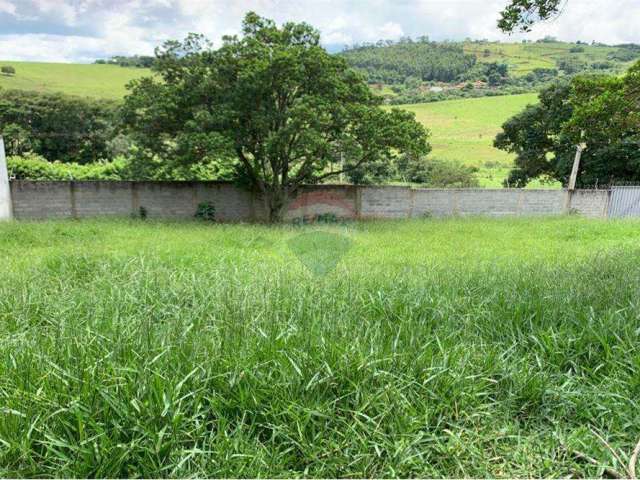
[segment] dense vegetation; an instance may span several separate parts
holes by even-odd
[[[196,165],[219,161],[235,170],[235,178],[260,194],[270,222],[280,221],[289,201],[303,185],[338,178],[342,174],[390,163],[400,154],[419,159],[429,152],[428,131],[406,110],[381,108],[381,101],[342,58],[330,55],[320,45],[320,32],[307,24],[286,23],[279,27],[273,21],[249,12],[243,21],[241,37],[224,37],[222,46],[215,50],[203,36],[190,35],[183,42],[169,41],[155,51],[157,56],[154,68],[158,78],[145,78],[131,83],[131,95],[126,97],[123,116],[125,125],[143,154],[169,164]]]
[[[133,177],[130,163],[127,159],[120,157],[108,162],[102,161],[85,164],[79,164],[71,162],[47,161],[43,157],[33,154],[28,154],[23,156],[8,156],[7,161],[8,173],[10,177],[19,180],[125,180]]]
[[[6,139],[7,155],[18,155],[29,152],[37,153],[48,159],[66,162],[87,163],[110,156],[109,142],[115,138],[118,119],[117,105],[113,102],[102,100],[92,100],[60,94],[45,94],[16,90],[0,90],[0,132]]]
[[[618,181],[640,181],[640,62],[623,77],[599,76],[578,76],[568,83],[555,85],[541,92],[539,104],[528,107],[503,125],[503,131],[496,137],[495,145],[499,148],[516,154],[516,167],[510,174],[508,182],[521,186],[526,185],[531,179],[546,176],[566,184],[572,168],[576,145],[584,141],[587,147],[582,156],[578,184],[584,186],[600,185]]]
[[[461,46],[456,44],[431,42],[428,38],[421,38],[415,41],[407,39],[396,42],[382,42],[372,45],[355,45],[339,55],[345,58],[352,67],[365,73],[367,80],[372,83],[385,83],[390,84],[403,83],[410,78],[416,78],[421,81],[438,81],[449,82],[456,79],[475,65],[476,59],[474,55],[465,54]]]
[[[621,469],[597,433],[626,460],[639,436],[640,264],[638,223],[561,218],[544,220],[440,220],[364,223],[311,229],[178,223],[73,221],[0,224],[0,357],[0,477],[347,477],[600,477],[605,466]],[[303,266],[334,259],[344,253],[335,270],[319,277]],[[580,454],[596,459],[594,466]]]

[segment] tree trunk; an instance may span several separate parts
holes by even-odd
[[[283,221],[288,201],[286,192],[281,190],[266,192],[264,195],[264,202],[267,215],[267,221],[271,224],[280,223]]]

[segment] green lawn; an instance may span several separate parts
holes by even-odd
[[[0,477],[600,477],[603,465],[621,469],[596,433],[627,459],[640,434],[640,342],[640,223],[559,218],[543,219],[457,219],[359,223],[319,227],[278,227],[113,220],[4,223],[0,232]],[[580,460],[580,454],[595,458],[600,466]]]
[[[150,70],[135,68],[125,68],[113,65],[16,62],[0,60],[0,66],[9,65],[15,68],[17,73],[13,76],[0,75],[0,88],[30,90],[45,92],[60,92],[68,94],[98,98],[121,99],[126,93],[125,85],[133,79],[150,74]]]

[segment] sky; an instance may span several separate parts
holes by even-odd
[[[0,59],[65,62],[90,62],[115,55],[152,54],[155,46],[168,39],[182,39],[189,32],[202,33],[218,44],[221,35],[238,33],[244,14],[250,10],[278,21],[306,21],[321,31],[323,44],[332,51],[357,42],[372,42],[382,39],[397,39],[403,36],[428,36],[433,40],[461,40],[465,38],[516,41],[526,38],[534,40],[549,35],[568,41],[595,41],[612,44],[632,42],[640,43],[640,0],[568,0],[562,15],[553,21],[536,26],[531,33],[508,36],[500,33],[495,25],[500,11],[508,0],[0,0]]]

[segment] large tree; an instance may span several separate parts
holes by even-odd
[[[498,26],[504,33],[512,33],[516,31],[528,32],[535,23],[551,19],[559,14],[566,0],[511,0],[501,13],[501,17],[498,22]]]
[[[539,104],[527,107],[524,111],[508,120],[503,126],[503,130],[496,138],[494,146],[516,154],[515,167],[506,183],[513,186],[524,186],[533,178],[545,176],[567,183],[572,167],[576,144],[583,142],[588,146],[582,156],[577,185],[587,186],[618,181],[640,181],[640,62],[623,77],[601,76],[582,76],[574,78],[570,83],[552,86],[541,92]]]
[[[43,156],[50,161],[72,162],[85,164],[108,158],[110,154],[109,141],[114,137],[117,117],[117,106],[114,102],[57,94],[49,94],[17,90],[1,90],[0,95],[0,134],[5,135],[7,155],[19,155],[28,150]]]
[[[249,12],[245,17],[241,36],[224,37],[222,46],[215,51],[203,36],[191,35],[183,42],[169,41],[156,51],[155,76],[134,81],[125,102],[125,120],[141,148],[157,158],[187,164],[216,160],[236,165],[238,179],[245,181],[262,196],[269,221],[280,221],[290,198],[295,195],[303,184],[318,182],[369,165],[390,162],[399,154],[420,155],[428,154],[427,132],[410,113],[398,109],[385,110],[360,76],[348,67],[344,59],[330,55],[319,45],[319,32],[306,24],[287,23],[279,27],[272,21]]]

